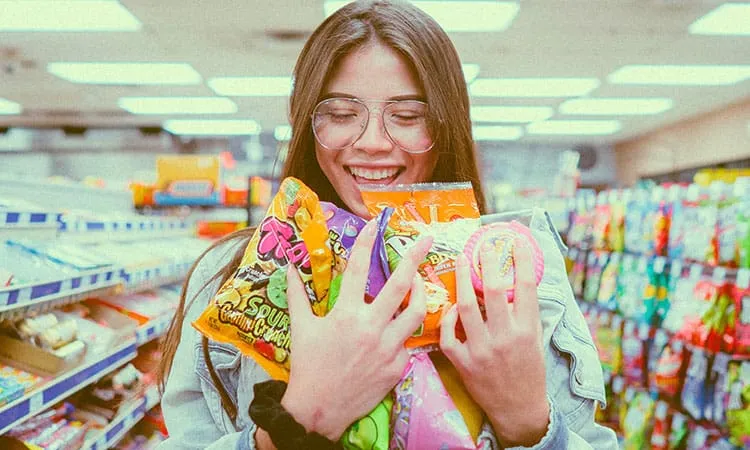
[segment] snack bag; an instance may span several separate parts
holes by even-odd
[[[661,393],[671,398],[675,398],[681,390],[687,361],[687,359],[683,341],[672,339],[662,351],[657,363],[655,369],[651,374],[651,380],[650,385]]]
[[[627,385],[632,386],[641,387],[645,386],[645,368],[646,364],[644,343],[647,342],[649,331],[648,326],[639,327],[634,320],[625,320],[622,338],[622,373]]]
[[[609,237],[611,229],[612,219],[612,210],[605,197],[600,192],[600,196],[597,201],[597,205],[595,209],[593,228],[593,248],[597,250],[602,250],[606,251],[610,250],[609,245],[610,239]]]
[[[610,231],[608,237],[608,249],[614,252],[620,252],[624,251],[625,245],[625,219],[626,203],[624,203],[629,196],[629,191],[624,191],[621,196],[619,192],[614,192],[612,197],[613,199],[610,206],[611,210],[611,218]]]
[[[736,228],[737,233],[736,240],[736,250],[738,263],[738,267],[745,268],[750,268],[750,202],[744,201],[743,206],[744,210],[738,211],[736,222],[737,223]]]
[[[410,348],[427,347],[439,343],[439,324],[443,308],[456,302],[455,267],[457,256],[463,251],[467,241],[480,226],[479,211],[470,183],[459,183],[441,184],[437,183],[362,191],[362,197],[371,214],[378,216],[378,235],[372,254],[370,281],[368,287],[368,294],[374,297],[382,286],[379,279],[373,280],[373,266],[379,266],[384,274],[383,283],[397,266],[404,254],[421,237],[432,236],[435,242],[418,270],[425,282],[428,312],[423,324],[405,344]],[[409,303],[406,297],[403,306]]]
[[[654,415],[655,399],[651,394],[643,392],[637,392],[628,406],[628,408],[623,425],[623,431],[624,439],[622,448],[626,450],[641,450],[647,448],[651,427],[651,421]]]
[[[586,281],[583,296],[583,300],[591,303],[595,303],[597,299],[600,286],[602,271],[607,262],[610,254],[606,252],[590,252],[588,258]]]
[[[427,353],[417,353],[412,356],[404,376],[395,389],[395,399],[392,415],[393,430],[390,443],[390,449],[407,450],[434,449],[448,448],[459,450],[473,450],[477,448],[460,414],[442,383]]]
[[[290,331],[286,295],[286,272],[290,264],[299,271],[315,314],[323,315],[327,312],[329,287],[333,260],[328,243],[328,233],[324,213],[316,194],[297,179],[287,178],[282,183],[267,213],[250,240],[239,266],[233,276],[226,281],[201,315],[193,324],[198,331],[213,340],[233,344],[244,354],[251,357],[275,379],[287,380],[290,358]]]
[[[601,275],[600,286],[597,297],[597,303],[607,309],[611,310],[615,310],[617,306],[617,300],[618,274],[620,270],[621,253],[613,253],[610,257],[608,262],[603,270]]]
[[[360,419],[349,427],[341,437],[340,442],[345,450],[389,450],[390,422],[390,418],[394,403],[392,395],[389,395],[380,403],[366,416]]]
[[[622,366],[622,318],[609,312],[605,312],[599,315],[599,323],[596,332],[596,343],[602,367],[604,371],[614,375],[620,373]]]
[[[733,294],[734,300],[734,344],[731,351],[736,354],[743,355],[750,355],[750,269],[740,269],[737,275],[737,279]]]
[[[647,273],[648,261],[645,257],[636,258],[631,255],[625,255],[617,283],[617,297],[616,306],[623,316],[629,318],[637,318],[642,317],[644,308],[644,300],[643,296],[648,285],[648,277]]]
[[[688,421],[686,416],[679,412],[674,412],[671,423],[668,444],[668,450],[673,450],[684,449],[689,434]]]
[[[573,266],[569,275],[569,279],[573,288],[573,292],[576,298],[581,298],[583,293],[583,289],[586,272],[586,252],[582,251],[576,251],[577,253]]]
[[[745,448],[750,447],[750,361],[731,361],[729,368],[729,374],[728,378],[729,388],[729,397],[727,402],[726,413],[727,424],[729,431],[730,439],[733,444]]]
[[[692,352],[689,365],[686,373],[685,380],[681,395],[681,402],[685,410],[696,420],[702,420],[704,417],[704,407],[707,400],[706,395],[705,384],[708,373],[708,368],[709,360],[707,354],[701,349],[695,348]]]
[[[647,211],[646,190],[639,189],[634,192],[632,200],[628,204],[625,213],[624,242],[626,252],[637,254],[641,254],[645,253],[646,247],[646,242],[643,238],[645,231],[645,215]]]
[[[668,450],[669,418],[669,407],[668,403],[662,400],[658,400],[655,406],[654,421],[654,425],[650,440],[651,450]]]
[[[357,216],[337,207],[331,203],[321,201],[321,205],[328,229],[328,241],[332,252],[333,264],[331,275],[331,279],[327,310],[331,309],[338,298],[341,280],[354,244],[359,233],[366,224],[364,220]]]

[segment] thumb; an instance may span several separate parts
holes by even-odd
[[[295,266],[290,265],[286,267],[287,273],[287,299],[290,321],[293,328],[298,322],[308,321],[314,317],[311,308],[304,284]]]

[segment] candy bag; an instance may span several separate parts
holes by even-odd
[[[674,450],[683,449],[687,440],[689,431],[687,418],[684,414],[677,412],[673,412],[669,436],[668,450]]]
[[[323,315],[327,312],[329,287],[331,276],[332,258],[324,214],[317,196],[299,180],[287,178],[282,183],[265,217],[252,236],[237,270],[222,286],[198,319],[192,324],[198,331],[213,340],[233,344],[244,354],[251,357],[275,379],[287,379],[290,359],[290,332],[286,293],[286,270],[291,264],[299,271],[315,314]]]
[[[473,440],[460,414],[444,387],[427,353],[418,353],[413,355],[403,377],[395,389],[395,400],[391,418],[393,425],[393,429],[390,444],[390,449],[406,450],[435,449],[447,448],[459,450],[474,450],[477,446]]]
[[[626,203],[630,195],[628,190],[621,193],[616,191],[611,192],[612,201],[610,206],[611,210],[611,218],[610,231],[608,237],[608,249],[614,252],[620,252],[624,251],[625,243],[625,217]]]
[[[599,315],[599,325],[596,331],[596,343],[602,367],[604,371],[614,375],[620,373],[622,365],[622,318],[618,315],[614,315],[608,312],[605,312]]]
[[[647,447],[651,426],[651,421],[654,413],[655,403],[655,399],[651,394],[643,392],[637,392],[628,406],[628,408],[623,425],[623,433],[624,439],[622,448],[625,450],[641,450]]]
[[[366,416],[360,419],[349,427],[341,437],[340,442],[345,450],[388,450],[389,446],[390,426],[390,418],[394,403],[392,395],[389,395],[380,403]]]
[[[597,303],[609,310],[615,310],[617,306],[617,288],[618,274],[620,269],[621,253],[613,253],[610,257],[608,262],[603,270],[601,275],[600,286],[597,297]]]
[[[583,300],[591,303],[595,303],[598,297],[598,293],[600,286],[601,277],[603,269],[607,262],[609,257],[609,253],[603,252],[592,252],[588,254],[588,259],[585,288],[584,286]]]
[[[632,199],[628,204],[625,213],[624,242],[626,252],[637,254],[644,254],[646,251],[646,242],[643,238],[646,233],[645,226],[645,216],[648,207],[647,198],[647,194],[645,190],[639,189],[634,192]]]
[[[423,324],[405,344],[410,348],[435,346],[439,341],[439,324],[443,308],[456,302],[455,267],[457,258],[474,232],[480,228],[479,212],[470,183],[428,184],[362,191],[362,197],[371,214],[378,216],[378,234],[372,254],[370,280],[367,291],[374,296],[381,286],[380,280],[373,281],[372,266],[379,265],[386,279],[397,266],[404,254],[421,237],[431,236],[434,243],[418,271],[424,280],[427,297],[427,315]],[[405,307],[408,303],[408,295],[401,306]]]
[[[730,385],[726,416],[731,442],[736,445],[746,448],[750,445],[750,361],[734,361],[730,364],[728,381]]]
[[[328,300],[328,311],[332,308],[338,298],[341,280],[354,244],[359,233],[366,224],[364,220],[355,215],[337,207],[331,203],[321,201],[321,205],[328,229],[328,242],[332,252],[333,264],[331,275],[331,282]]]
[[[597,204],[594,215],[593,232],[593,248],[597,250],[602,250],[606,251],[610,250],[609,245],[610,240],[609,238],[612,220],[612,214],[611,205],[607,203],[606,193],[602,192],[598,196]]]
[[[750,270],[741,268],[738,272],[733,294],[734,302],[734,333],[733,346],[731,350],[733,353],[741,355],[750,355]]]
[[[648,326],[639,327],[634,320],[625,320],[623,329],[622,342],[622,373],[627,385],[631,386],[640,387],[645,386],[645,365],[646,365],[644,344],[648,338],[649,330]]]
[[[569,277],[575,297],[579,299],[582,297],[586,271],[586,252],[576,250],[576,257],[572,268]]]
[[[624,317],[631,318],[642,318],[644,309],[644,294],[648,285],[648,276],[646,272],[648,267],[648,260],[644,257],[635,258],[630,255],[625,255],[618,278],[617,289],[617,308]]]
[[[657,363],[655,369],[651,374],[651,380],[650,385],[661,393],[671,398],[675,398],[681,390],[688,359],[685,350],[683,341],[672,339],[662,351]]]
[[[654,425],[650,440],[651,450],[668,450],[669,420],[669,404],[662,400],[658,400],[655,406],[654,421]]]
[[[681,402],[685,410],[696,420],[701,420],[704,416],[704,406],[707,400],[706,398],[705,383],[707,377],[709,360],[705,352],[701,349],[695,348],[692,352],[681,395]]]

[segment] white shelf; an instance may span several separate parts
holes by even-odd
[[[154,385],[147,390],[143,396],[137,398],[116,416],[108,426],[101,430],[95,438],[86,441],[81,449],[85,450],[100,450],[110,448],[118,443],[127,432],[144,417],[146,413],[158,403],[160,398],[158,390]]]
[[[174,313],[169,314],[164,314],[137,328],[136,333],[136,341],[138,346],[143,345],[165,334],[171,322]]]
[[[78,391],[113,371],[135,357],[137,350],[135,339],[132,339],[108,353],[98,358],[93,358],[86,363],[48,382],[41,387],[34,390],[23,397],[7,405],[0,408],[0,436],[17,424],[52,406],[59,401]]]

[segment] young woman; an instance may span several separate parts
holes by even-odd
[[[430,181],[471,181],[481,208],[485,204],[473,148],[467,89],[457,54],[446,33],[429,17],[410,4],[385,0],[353,2],[327,18],[307,41],[295,67],[290,112],[293,134],[283,176],[299,177],[323,199],[367,218],[358,186],[370,184],[407,184]],[[509,306],[490,257],[484,265],[486,322],[477,307],[465,259],[457,267],[458,303],[444,315],[440,346],[446,362],[480,410],[498,440],[492,446],[544,449],[616,449],[615,433],[594,423],[595,406],[605,401],[602,373],[595,347],[568,284],[558,236],[545,214],[536,212],[529,224],[545,256],[545,274],[539,287],[534,283],[529,252],[518,252],[515,302]],[[331,448],[348,426],[374,408],[397,383],[409,359],[403,344],[425,315],[425,301],[416,272],[431,243],[416,244],[371,305],[363,301],[374,228],[367,225],[355,244],[336,307],[324,319],[313,316],[296,271],[288,271],[288,293],[293,339],[290,378],[279,407],[317,441],[315,448]],[[269,379],[262,369],[231,346],[207,341],[190,326],[238,264],[252,231],[244,230],[223,240],[204,254],[190,273],[179,311],[167,335],[161,376],[167,383],[161,406],[170,436],[159,448],[272,449],[279,438],[254,424],[247,413],[257,384]],[[412,290],[410,306],[393,319],[401,298]],[[468,335],[463,343],[452,333],[459,317]]]

